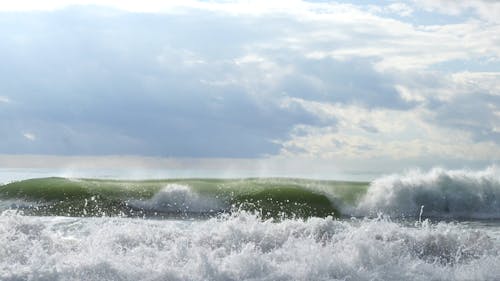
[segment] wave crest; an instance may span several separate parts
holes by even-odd
[[[495,165],[482,171],[452,170],[445,170],[437,167],[426,173],[416,170],[403,174],[386,176],[375,180],[371,183],[366,193],[358,203],[355,212],[359,215],[375,214],[379,212],[395,216],[418,216],[422,205],[424,208],[424,216],[462,218],[500,218],[500,170]]]

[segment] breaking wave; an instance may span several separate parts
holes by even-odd
[[[371,183],[366,193],[357,204],[355,214],[360,215],[375,214],[379,212],[393,216],[413,216],[418,215],[422,207],[424,216],[443,218],[500,218],[500,170],[496,167],[490,167],[482,171],[451,170],[435,169],[428,172],[414,171],[399,175],[392,175],[380,178]]]
[[[284,179],[188,179],[125,181],[89,179],[45,178],[14,182],[0,186],[0,280],[12,281],[25,280],[329,280],[497,280],[500,272],[500,172],[495,166],[481,171],[434,169],[428,172],[415,171],[382,177],[370,183]],[[453,222],[434,222],[449,217]],[[490,220],[470,220],[476,218]]]
[[[275,217],[298,217],[302,218],[335,216],[336,217],[374,217],[381,213],[395,217],[419,218],[419,216],[437,218],[462,219],[500,219],[500,170],[494,166],[480,171],[434,169],[428,172],[414,171],[381,177],[369,183],[288,179],[198,179],[123,181],[88,179],[45,178],[15,182],[0,186],[0,210],[15,209],[31,215],[159,217],[212,217],[222,213],[231,213],[238,210],[255,211],[264,218]]]
[[[6,211],[0,217],[0,280],[9,280],[494,280],[500,276],[500,246],[486,229],[469,229],[463,225],[452,223],[431,224],[427,222],[408,226],[383,218],[352,220],[337,220],[330,217],[323,218],[270,220],[243,211],[206,220],[147,220],[115,217],[83,218],[21,216],[12,211]]]

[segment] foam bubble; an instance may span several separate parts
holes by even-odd
[[[148,220],[125,218],[90,218],[28,217],[6,212],[0,216],[0,280],[7,280],[493,280],[500,275],[500,246],[486,229],[469,229],[460,224],[444,223],[433,225],[425,222],[418,226],[406,226],[383,218],[373,219],[341,221],[330,218],[314,218],[307,220],[288,219],[280,221],[264,220],[245,211],[222,217],[199,221],[165,220]]]

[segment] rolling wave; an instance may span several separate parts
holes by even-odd
[[[183,179],[130,181],[87,179],[46,178],[21,181],[0,186],[0,210],[13,209],[20,210],[29,215],[98,216],[182,217],[209,217],[238,210],[254,211],[264,218],[298,217],[302,218],[336,216],[336,217],[365,216],[376,216],[380,213],[394,217],[427,217],[461,219],[500,219],[500,170],[493,166],[481,171],[452,170],[434,169],[428,172],[415,171],[381,177],[369,183],[288,179]]]
[[[130,216],[153,217],[203,217],[243,210],[258,212],[263,217],[313,217],[339,216],[340,212],[335,205],[332,191],[337,190],[339,194],[348,192],[352,195],[352,190],[365,185],[335,182],[276,179],[217,180],[209,179],[130,181],[116,181],[89,179],[43,178],[16,182],[0,186],[0,203],[3,199],[3,209],[18,209],[29,215],[95,216]],[[8,202],[22,202],[22,204],[8,204]]]

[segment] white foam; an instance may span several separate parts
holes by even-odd
[[[379,178],[371,183],[365,196],[361,200],[353,213],[359,215],[374,214],[378,212],[395,216],[418,216],[422,206],[424,206],[423,215],[428,216],[462,218],[500,218],[500,170],[494,166],[481,171],[452,170],[434,169],[428,172],[414,171],[399,175],[392,175]]]
[[[470,230],[461,225],[445,223],[432,226],[425,222],[417,227],[409,227],[384,219],[353,221],[337,221],[331,218],[303,220],[286,220],[279,222],[264,221],[253,215],[243,212],[222,218],[199,221],[146,220],[125,218],[88,218],[24,217],[11,212],[0,215],[0,280],[493,280],[500,275],[500,246],[485,229]]]

